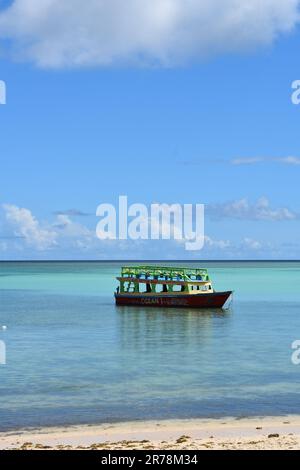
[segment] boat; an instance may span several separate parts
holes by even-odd
[[[115,301],[118,306],[170,307],[207,308],[222,308],[226,302],[232,295],[234,291],[215,292],[207,269],[199,268],[168,267],[158,266],[126,266],[121,268],[121,275],[116,278],[119,282],[115,295]]]

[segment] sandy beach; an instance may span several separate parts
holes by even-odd
[[[132,449],[147,450],[190,450],[237,449],[253,450],[284,449],[296,450],[300,449],[300,416],[287,416],[285,417],[250,418],[241,419],[227,418],[215,420],[182,420],[135,422],[86,426],[75,426],[59,428],[47,428],[4,433],[0,433],[0,450],[20,449],[25,450],[49,450],[53,449],[66,450],[128,450]]]

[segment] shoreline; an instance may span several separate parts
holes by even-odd
[[[291,416],[261,417],[251,418],[188,419],[141,421],[117,423],[110,423],[98,425],[81,425],[1,432],[0,437],[0,450],[20,449],[25,450],[48,450],[52,449],[67,450],[164,450],[187,450],[240,449],[283,449],[300,449],[300,416]]]

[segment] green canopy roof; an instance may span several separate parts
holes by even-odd
[[[188,280],[199,277],[205,277],[208,281],[209,279],[208,273],[207,269],[200,268],[170,267],[155,265],[140,265],[136,266],[128,266],[122,267],[122,277],[132,277],[143,276],[152,277],[175,278],[179,278]]]

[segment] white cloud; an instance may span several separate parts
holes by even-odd
[[[236,165],[250,165],[254,164],[259,163],[265,160],[264,158],[260,157],[251,157],[247,158],[236,158],[232,160],[231,159],[231,164]]]
[[[208,55],[245,50],[258,46],[271,44],[278,35],[289,32],[294,28],[299,19],[299,0],[122,0],[36,0],[17,0],[0,14],[0,37],[11,40],[15,53],[21,58],[30,60],[43,67],[86,66],[108,66],[122,63],[171,65],[181,63],[193,57],[201,58]]]
[[[95,232],[89,229],[82,224],[72,221],[70,217],[66,215],[58,215],[54,224],[53,223],[53,227],[56,231],[58,239],[59,239],[60,245],[64,244],[68,247],[72,246],[81,250],[88,250],[96,247],[97,241],[95,234]]]
[[[211,205],[207,208],[207,212],[214,218],[228,218],[246,220],[259,220],[274,221],[295,220],[299,218],[299,214],[293,212],[287,208],[272,208],[268,199],[262,196],[255,204],[251,204],[246,198],[231,202],[228,203]]]
[[[279,158],[278,161],[281,161],[283,163],[293,165],[300,165],[300,158],[298,157],[291,156],[287,157]]]
[[[205,248],[225,250],[231,246],[231,242],[228,240],[215,240],[208,236],[205,236]]]
[[[243,247],[248,249],[249,248],[252,250],[259,250],[263,247],[262,243],[258,241],[251,238],[245,237],[242,244]]]
[[[19,240],[19,245],[22,243],[38,251],[46,251],[50,249],[66,247],[69,249],[78,247],[82,250],[85,250],[96,247],[96,240],[95,233],[83,225],[72,221],[68,215],[58,215],[53,223],[46,222],[42,223],[33,215],[29,209],[21,208],[14,205],[4,204],[3,207],[6,219],[10,228],[12,229],[11,240]]]
[[[54,215],[66,215],[72,217],[85,217],[91,215],[78,209],[73,208],[73,209],[64,210],[60,211],[56,211],[55,210]]]
[[[13,227],[15,236],[24,238],[25,242],[29,245],[39,250],[43,251],[53,247],[56,245],[57,233],[53,230],[42,227],[38,220],[33,216],[29,209],[21,208],[14,205],[4,204],[3,207],[7,220]]]
[[[288,157],[252,157],[238,158],[231,160],[231,164],[236,165],[252,165],[257,163],[266,162],[275,162],[284,164],[289,165],[300,165],[300,157],[291,156],[287,156]]]

